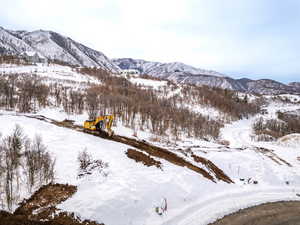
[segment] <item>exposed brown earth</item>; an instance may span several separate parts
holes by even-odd
[[[145,154],[136,150],[132,149],[128,149],[126,152],[127,157],[132,159],[136,161],[136,162],[140,162],[149,167],[151,166],[155,166],[160,169],[162,169],[162,165],[161,162],[154,159],[148,155]]]
[[[15,211],[14,215],[28,215],[28,219],[44,219],[50,217],[49,213],[55,212],[55,206],[71,197],[77,190],[77,187],[72,185],[56,184],[50,184],[48,185],[42,186],[39,190],[34,193],[30,198],[21,202],[19,207]]]
[[[0,211],[0,225],[62,225],[57,223],[48,221],[34,221],[30,220],[25,216],[17,215],[17,216],[10,213],[4,211]]]
[[[213,163],[209,160],[202,157],[196,155],[192,153],[192,157],[195,161],[196,162],[204,164],[215,176],[218,180],[221,180],[228,183],[234,183],[224,172]]]
[[[85,220],[83,221],[72,213],[64,212],[56,208],[58,204],[66,200],[70,197],[77,191],[77,187],[72,185],[56,184],[49,184],[42,187],[37,191],[28,199],[23,201],[13,214],[4,211],[0,211],[0,225],[103,225],[105,224],[100,224],[93,221]]]
[[[209,225],[300,225],[300,201],[292,201],[290,202],[284,202],[268,203],[246,209],[241,210],[237,212],[227,216]]]

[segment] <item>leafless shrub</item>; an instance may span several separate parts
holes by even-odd
[[[87,149],[85,149],[81,152],[79,152],[77,159],[79,163],[80,170],[86,170],[89,165],[90,165],[92,161],[92,157],[89,153],[88,155]]]
[[[86,175],[91,175],[94,171],[98,171],[98,173],[106,177],[108,174],[107,170],[109,166],[109,164],[105,162],[100,159],[96,160],[93,160],[92,156],[88,153],[86,149],[84,150],[78,154],[79,170],[78,177],[80,178]]]

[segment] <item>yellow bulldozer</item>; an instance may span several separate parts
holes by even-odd
[[[113,121],[114,121],[114,116],[112,115],[103,115],[105,116],[100,116],[98,117],[94,120],[86,120],[84,123],[84,129],[87,130],[93,131],[97,131],[101,133],[106,133],[109,135],[107,136],[112,136],[114,133],[112,129],[111,129]]]

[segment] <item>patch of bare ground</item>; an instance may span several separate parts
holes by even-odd
[[[103,225],[105,224],[100,224],[93,221],[86,220],[82,220],[73,213],[64,212],[56,208],[57,205],[71,197],[77,190],[77,187],[72,185],[56,184],[49,184],[43,186],[37,191],[28,199],[23,201],[13,214],[4,211],[0,212],[0,225]]]
[[[161,162],[156,160],[148,155],[145,154],[136,150],[132,149],[128,149],[126,152],[127,157],[136,161],[136,162],[140,162],[149,167],[152,166],[154,166],[160,169],[162,169],[162,164]]]
[[[15,215],[4,211],[0,211],[0,225],[62,225],[57,223],[48,221],[35,221],[29,220],[26,216],[22,215]]]

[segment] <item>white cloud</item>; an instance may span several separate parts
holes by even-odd
[[[298,27],[300,3],[291,0],[287,0],[277,5],[271,0],[245,0],[241,1],[231,0],[222,1],[218,0],[151,0],[56,0],[49,1],[33,0],[11,0],[1,3],[0,14],[0,20],[5,22],[1,25],[13,29],[47,29],[56,31],[103,52],[110,57],[126,57],[141,58],[166,62],[173,61],[179,61],[196,66],[228,73],[233,72],[237,74],[270,74],[275,77],[285,73],[296,74],[300,67],[297,62],[300,50],[298,43],[300,34]]]

